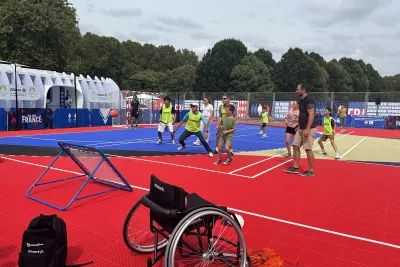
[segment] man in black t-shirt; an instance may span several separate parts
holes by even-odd
[[[309,96],[305,84],[299,84],[295,92],[300,96],[299,115],[299,128],[296,133],[293,141],[294,161],[294,166],[284,170],[285,172],[298,174],[299,170],[300,148],[303,146],[306,151],[309,167],[309,169],[300,175],[303,176],[314,176],[314,154],[312,149],[316,132],[317,123],[314,118],[315,112],[315,103],[314,99]]]
[[[138,100],[136,94],[133,98],[132,102],[130,103],[131,107],[130,112],[130,120],[132,129],[134,127],[133,124],[135,121],[136,125],[136,130],[138,127],[138,120],[140,109],[140,104]]]

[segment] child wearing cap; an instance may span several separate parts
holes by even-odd
[[[187,113],[178,126],[173,132],[174,136],[176,132],[183,123],[186,122],[186,126],[184,131],[179,138],[179,142],[182,146],[177,149],[180,150],[186,149],[185,140],[192,135],[195,135],[200,141],[208,153],[209,157],[213,157],[212,150],[209,145],[205,140],[201,131],[201,122],[203,122],[206,128],[206,132],[205,134],[207,139],[209,129],[209,125],[202,114],[198,110],[198,105],[194,102],[190,104],[191,110]]]

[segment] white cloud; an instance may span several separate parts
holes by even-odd
[[[275,0],[255,0],[249,1],[231,0],[228,5],[223,1],[205,0],[201,1],[161,0],[139,0],[135,1],[121,0],[99,0],[93,1],[69,0],[78,10],[81,30],[90,30],[95,33],[142,42],[151,42],[155,44],[170,44],[178,48],[193,49],[200,57],[218,41],[225,38],[233,38],[241,40],[253,51],[261,47],[270,50],[277,61],[291,47],[298,47],[308,51],[320,53],[327,61],[333,58],[350,57],[360,58],[376,67],[384,75],[400,73],[400,66],[398,58],[400,51],[400,21],[398,17],[400,13],[400,1],[382,0],[287,0],[283,1]],[[103,12],[113,16],[113,20],[105,19]]]

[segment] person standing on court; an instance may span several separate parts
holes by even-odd
[[[337,118],[337,115],[340,115],[340,121],[341,131],[346,131],[346,122],[347,110],[343,104],[339,107],[338,112],[336,116]]]
[[[218,149],[219,141],[220,138],[223,133],[223,130],[221,129],[222,123],[222,117],[226,116],[226,108],[227,108],[231,105],[229,97],[225,94],[222,97],[222,104],[219,108],[219,113],[218,122],[216,128],[217,132],[216,137],[216,150],[213,152],[216,154],[218,153]],[[236,122],[237,120],[237,110],[235,106],[235,110],[233,112],[233,116],[235,119]],[[233,157],[234,156],[233,151],[233,147],[231,147],[231,157]]]
[[[186,125],[184,132],[179,136],[179,142],[182,146],[177,149],[180,150],[186,149],[185,140],[192,135],[195,135],[200,141],[208,153],[209,157],[214,157],[212,150],[209,145],[205,140],[201,131],[201,120],[205,125],[206,129],[206,133],[205,135],[207,139],[209,127],[208,123],[198,109],[198,104],[194,102],[190,104],[191,109],[185,116],[181,121],[177,128],[173,130],[172,135],[174,136],[176,132],[185,121]]]
[[[131,104],[130,102],[131,107],[130,114],[131,128],[135,128],[134,127],[133,125],[135,121],[136,127],[135,127],[137,130],[138,126],[138,120],[140,109],[140,104],[138,100],[136,95],[134,95]]]
[[[313,98],[308,95],[307,87],[303,84],[299,84],[295,92],[300,96],[299,113],[299,127],[294,137],[293,145],[294,159],[294,165],[289,168],[284,170],[284,172],[298,174],[299,172],[300,148],[303,146],[306,151],[309,166],[308,170],[299,175],[304,176],[314,176],[314,154],[312,149],[316,132],[317,123],[314,118],[315,114],[315,102]]]
[[[171,138],[172,144],[175,144],[174,140],[174,136],[172,133],[174,129],[173,130],[173,126],[175,123],[176,118],[175,115],[175,110],[174,106],[171,102],[171,99],[167,96],[165,96],[163,100],[164,100],[164,104],[162,106],[160,110],[160,118],[158,128],[158,135],[159,139],[157,143],[157,144],[161,144],[163,140],[162,138],[162,134],[165,130],[166,126],[171,134]]]
[[[201,112],[203,114],[204,118],[208,123],[209,127],[208,126],[208,131],[210,130],[210,126],[212,122],[214,113],[214,110],[211,99],[210,97],[206,96],[205,98],[204,96]],[[200,146],[200,141],[198,137],[197,140],[192,144]],[[201,121],[201,129],[202,133],[205,127],[205,124]],[[209,143],[209,138],[210,134],[209,131],[206,140],[206,142]]]

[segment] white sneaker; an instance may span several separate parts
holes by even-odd
[[[209,152],[208,155],[209,157],[213,157],[215,155],[211,152]]]
[[[336,155],[335,159],[340,159],[340,157],[339,153],[336,153]]]
[[[172,144],[175,144],[175,142],[176,141],[172,140]]]
[[[324,150],[323,149],[320,153],[320,154],[327,155],[327,152]]]
[[[193,145],[199,146],[200,144],[201,143],[196,141],[192,143],[194,144]]]
[[[182,146],[178,148],[179,151],[185,149],[186,149],[186,147],[182,147]]]
[[[263,131],[260,131],[259,135],[260,133],[260,135],[263,134]]]
[[[163,142],[161,140],[157,140],[159,141],[155,144],[161,144]]]
[[[263,133],[262,138],[266,138],[267,136],[268,135],[264,134]]]

